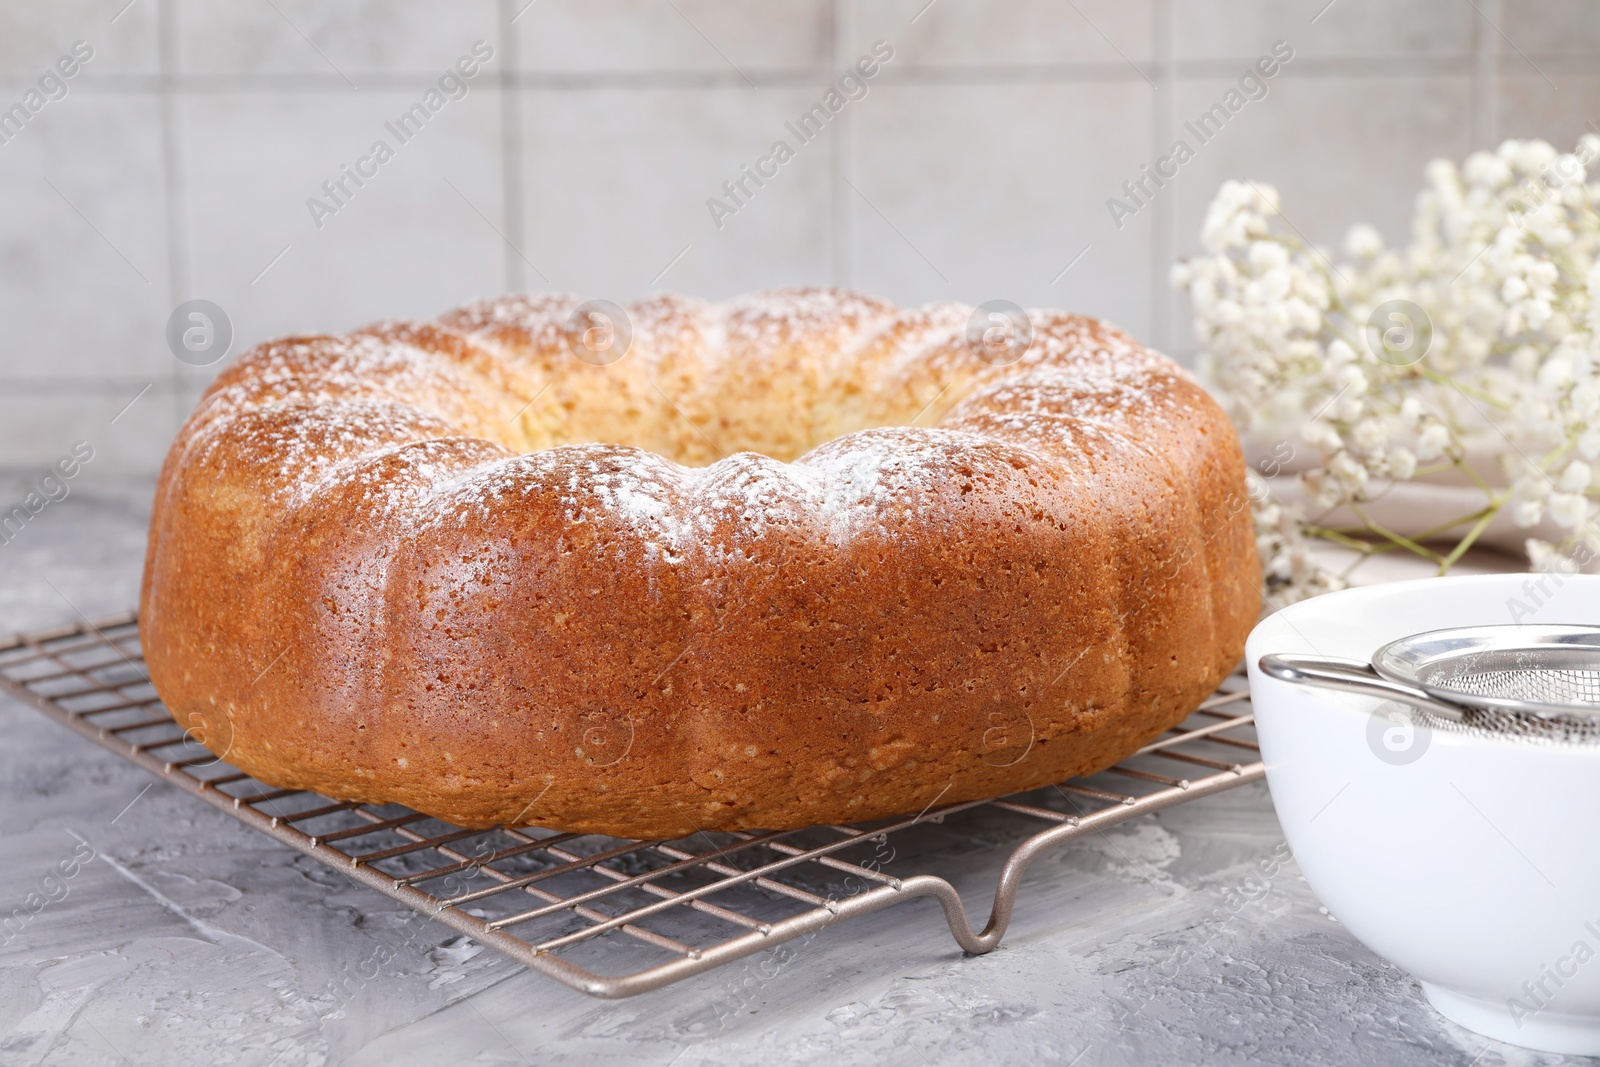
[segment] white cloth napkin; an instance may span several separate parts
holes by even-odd
[[[1484,507],[1484,492],[1474,487],[1462,487],[1420,482],[1396,483],[1376,499],[1361,506],[1369,519],[1408,538]],[[1497,514],[1475,544],[1507,554],[1526,564],[1525,542],[1531,537],[1556,543],[1570,533],[1547,518],[1532,528],[1518,527],[1511,519],[1508,507]],[[1276,500],[1304,508],[1301,512],[1326,527],[1361,526],[1361,521],[1348,507],[1321,513],[1314,505],[1304,506],[1306,494],[1298,479],[1287,475],[1266,479]],[[1466,534],[1472,525],[1468,522],[1442,536],[1439,540],[1447,545]]]

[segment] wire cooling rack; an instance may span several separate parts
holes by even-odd
[[[149,683],[140,650],[136,615],[128,615],[0,640],[0,689],[41,710],[54,720],[243,822],[539,972],[596,997],[619,998],[650,991],[829,926],[918,897],[936,898],[957,944],[970,954],[990,951],[1004,936],[1024,872],[1039,854],[1092,831],[1264,778],[1243,678],[1234,677],[1183,724],[1107,771],[1016,796],[935,807],[914,817],[782,832],[702,833],[683,841],[636,841],[531,828],[463,829],[397,805],[360,804],[267,785],[221,762],[173,721]],[[889,874],[888,839],[915,826],[968,819],[985,810],[1013,827],[1014,846],[1001,870],[988,923],[975,932],[955,886],[935,874]]]

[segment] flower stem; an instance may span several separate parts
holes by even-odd
[[[1352,507],[1352,511],[1365,522],[1371,531],[1401,547],[1436,563],[1441,562],[1442,558],[1439,554],[1418,543],[1414,540],[1396,532],[1390,530],[1373,520],[1359,508]]]
[[[1506,494],[1497,499],[1468,533],[1440,563],[1439,575],[1446,574],[1450,566],[1457,562],[1484,532],[1510,495]]]

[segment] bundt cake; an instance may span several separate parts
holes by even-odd
[[[230,763],[268,783],[366,802],[398,802],[462,826],[530,825],[660,840],[710,830],[854,822],[1035,787],[1107,766],[1184,718],[1234,666],[1259,609],[1259,577],[1240,446],[1222,411],[1182,369],[1107,324],[1062,312],[1030,312],[1031,344],[968,338],[971,308],[946,303],[907,311],[852,291],[768,291],[719,305],[663,294],[596,316],[569,296],[518,296],[474,303],[429,322],[386,322],[351,334],[286,338],[253,348],[221,372],[176,438],[159,479],[142,591],[140,628],[153,683],[175,716]]]

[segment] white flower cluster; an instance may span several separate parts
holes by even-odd
[[[1254,471],[1247,471],[1248,492],[1253,505],[1254,532],[1263,568],[1263,577],[1274,608],[1281,608],[1292,602],[1346,586],[1344,580],[1318,565],[1308,549],[1301,527],[1303,520],[1293,509],[1287,508],[1273,498],[1265,481]]]
[[[1590,465],[1600,454],[1600,182],[1588,183],[1587,169],[1600,155],[1600,138],[1586,134],[1572,153],[1561,154],[1542,141],[1507,141],[1495,152],[1476,152],[1459,167],[1444,159],[1429,163],[1408,246],[1391,250],[1371,226],[1353,226],[1340,253],[1306,244],[1283,218],[1276,189],[1250,182],[1226,182],[1209,208],[1201,236],[1208,254],[1176,266],[1172,280],[1191,297],[1197,335],[1206,350],[1204,370],[1243,434],[1258,441],[1297,437],[1316,450],[1316,463],[1301,474],[1312,514],[1294,514],[1264,493],[1256,494],[1258,535],[1270,588],[1291,600],[1339,583],[1308,564],[1304,537],[1323,536],[1368,554],[1398,548],[1420,553],[1447,569],[1504,509],[1525,528],[1548,518],[1570,533],[1558,544],[1529,541],[1529,558],[1540,569],[1566,569],[1577,546],[1600,550],[1596,487]],[[1483,506],[1432,532],[1428,542],[1454,541],[1443,553],[1366,521],[1361,506],[1395,482],[1421,476],[1447,476],[1482,489]],[[1356,529],[1324,527],[1317,519],[1339,508],[1350,508],[1366,525]]]

